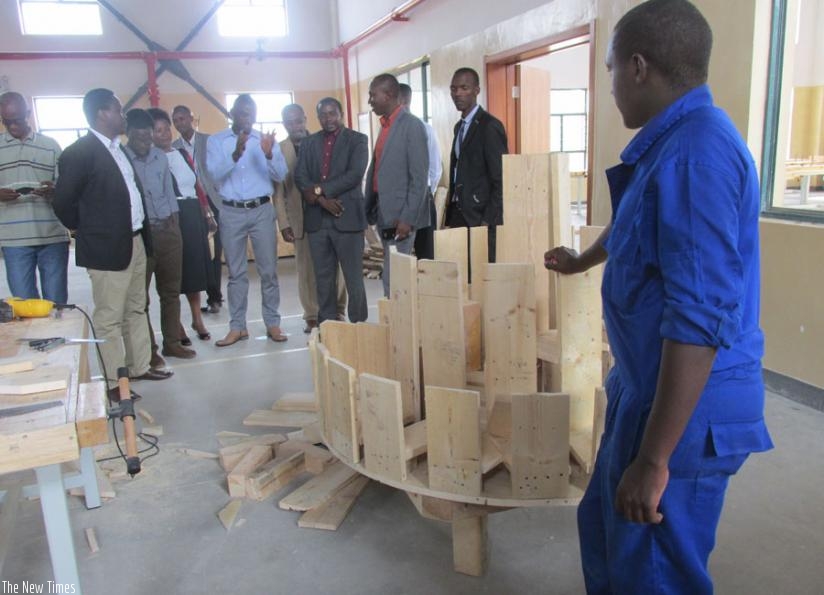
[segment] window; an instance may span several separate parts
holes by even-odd
[[[767,108],[765,127],[762,175],[762,204],[765,214],[782,218],[824,220],[824,62],[820,59],[824,51],[824,38],[820,34],[824,27],[824,3],[819,0],[773,0],[773,11]]]
[[[257,106],[257,121],[255,128],[263,132],[275,131],[277,142],[284,140],[288,135],[282,123],[282,109],[287,105],[293,103],[293,94],[290,92],[278,92],[274,93],[249,93]],[[228,110],[230,110],[239,93],[226,95],[226,105]]]
[[[18,0],[21,30],[24,35],[102,35],[102,30],[99,6],[95,0]]]
[[[33,97],[34,114],[38,131],[55,139],[60,146],[64,149],[86,133],[88,126],[82,107],[83,96],[71,96],[67,97]]]
[[[588,102],[586,89],[552,89],[550,93],[550,151],[567,153],[569,157],[570,172],[585,172],[587,168],[587,110]]]
[[[410,112],[425,121],[431,123],[431,91],[429,83],[430,77],[430,63],[426,61],[410,69],[400,73],[396,77],[399,82],[408,84],[412,89],[412,96],[410,108]]]
[[[288,34],[286,0],[226,0],[217,12],[218,31],[221,36],[228,37],[252,37],[256,38],[273,37],[283,37]]]

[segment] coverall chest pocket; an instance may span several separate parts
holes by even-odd
[[[645,301],[645,290],[649,275],[645,260],[637,226],[632,226],[628,229],[619,229],[613,228],[610,232],[608,263],[608,283],[606,294],[615,307],[626,313],[634,312],[644,307]]]

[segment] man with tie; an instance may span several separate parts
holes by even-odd
[[[489,227],[488,240],[489,262],[495,262],[496,226],[503,224],[502,155],[507,153],[507,139],[503,124],[477,104],[477,97],[480,91],[478,72],[470,68],[463,67],[455,71],[450,86],[451,97],[456,107],[461,113],[461,119],[456,125],[454,131],[455,135],[450,158],[450,181],[445,221],[447,227],[471,227],[485,225]]]

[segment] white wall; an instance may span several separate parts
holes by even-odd
[[[797,24],[798,33],[795,54],[794,86],[799,87],[824,85],[824,0],[802,0],[800,4],[800,17]],[[796,23],[789,23],[788,34],[794,34],[796,29]]]

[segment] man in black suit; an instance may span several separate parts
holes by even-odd
[[[100,348],[110,389],[116,386],[118,368],[126,366],[132,379],[162,380],[171,376],[171,371],[150,369],[150,336],[145,312],[146,296],[145,281],[147,252],[152,253],[146,211],[140,187],[131,164],[120,144],[119,136],[124,132],[125,121],[119,99],[109,89],[93,89],[84,96],[83,109],[90,126],[89,133],[68,147],[61,155],[58,166],[59,172],[53,204],[55,213],[65,227],[76,231],[76,266],[86,267],[91,280],[95,307],[93,321],[97,337],[104,340]]]
[[[340,264],[349,297],[348,312],[350,322],[366,321],[368,314],[367,302],[362,270],[364,231],[367,225],[361,186],[368,159],[367,136],[342,126],[342,111],[340,101],[328,96],[317,104],[317,114],[322,130],[302,141],[294,179],[303,196],[304,202],[303,228],[308,235],[315,275],[319,308],[318,322],[337,319],[337,271]]]
[[[489,262],[495,262],[496,226],[503,224],[502,167],[502,155],[507,153],[507,139],[503,124],[477,104],[477,97],[480,91],[479,76],[475,70],[466,67],[457,69],[451,81],[450,92],[454,104],[461,113],[462,119],[456,124],[450,160],[450,176],[446,218],[446,227],[470,227],[484,225],[489,227],[488,240]]]

